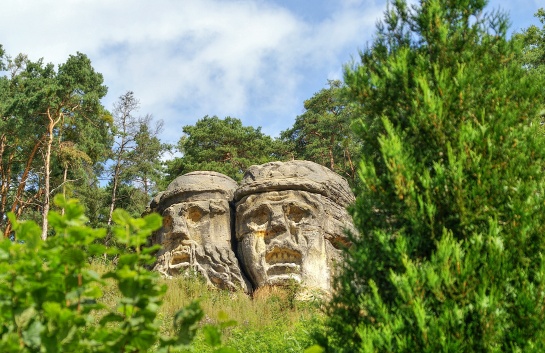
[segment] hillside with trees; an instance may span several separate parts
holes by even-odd
[[[542,352],[545,348],[545,129],[545,10],[536,13],[543,27],[532,26],[511,37],[507,35],[509,18],[501,12],[488,10],[485,0],[424,0],[415,5],[393,0],[356,65],[346,66],[344,81],[332,81],[304,102],[304,111],[276,139],[234,117],[197,116],[195,124],[183,126],[176,147],[160,141],[163,123],[149,112],[140,112],[140,101],[131,90],[121,95],[112,107],[102,106],[107,92],[104,79],[84,53],[73,54],[57,67],[43,59],[31,62],[25,54],[11,55],[0,48],[0,232],[0,352],[173,352],[195,350],[210,352],[262,351],[361,352]],[[218,171],[238,181],[250,165],[301,158],[324,165],[346,178],[356,194],[356,203],[349,208],[359,234],[350,234],[351,248],[345,249],[334,296],[327,302],[299,303],[290,287],[259,299],[271,310],[264,312],[232,293],[203,294],[205,286],[195,278],[164,282],[150,268],[156,248],[145,247],[149,235],[161,226],[160,216],[153,214],[140,218],[153,196],[179,175],[198,170]],[[173,289],[191,298],[181,303],[168,296]],[[294,334],[284,333],[281,318],[285,318]],[[250,321],[230,318],[246,311]],[[218,302],[225,311],[208,313]]]

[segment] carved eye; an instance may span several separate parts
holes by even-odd
[[[226,203],[210,201],[210,213],[216,215],[221,215],[226,213],[229,212],[229,205]]]
[[[172,227],[173,221],[172,216],[168,215],[165,215],[163,218],[163,228],[168,228]]]
[[[202,210],[197,207],[192,207],[188,209],[186,216],[189,221],[194,222],[199,222],[201,219],[203,215],[203,214]]]
[[[251,213],[250,217],[249,217],[251,221],[257,225],[263,225],[268,223],[269,219],[269,210],[265,207],[260,207],[260,208]]]
[[[288,205],[286,212],[287,218],[292,221],[296,223],[297,223],[301,222],[304,218],[308,216],[308,210],[305,209],[295,205]]]

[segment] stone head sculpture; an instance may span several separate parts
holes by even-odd
[[[238,244],[238,255],[253,285],[257,288],[268,285],[282,285],[291,280],[296,280],[307,289],[318,289],[328,293],[331,289],[331,279],[334,269],[334,263],[341,260],[340,248],[349,244],[345,231],[354,228],[346,207],[354,201],[354,197],[345,179],[325,167],[309,161],[292,161],[288,162],[275,162],[250,167],[235,194],[236,208],[236,236]]]
[[[188,269],[192,269],[203,275],[209,283],[221,288],[234,290],[240,288],[247,292],[252,290],[241,271],[236,257],[233,250],[232,240],[234,220],[234,211],[231,203],[237,184],[234,180],[220,173],[208,171],[201,171],[186,174],[178,177],[169,185],[165,191],[157,195],[150,205],[150,210],[159,213],[163,218],[163,227],[155,233],[152,239],[152,243],[161,245],[155,269],[167,276],[177,274]]]

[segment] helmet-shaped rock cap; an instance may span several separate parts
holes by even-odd
[[[179,176],[170,183],[165,191],[160,194],[159,199],[155,201],[160,208],[165,208],[173,204],[181,202],[192,201],[215,199],[225,199],[229,201],[233,201],[234,192],[238,186],[236,181],[224,174],[212,171],[195,171]]]
[[[235,201],[239,201],[244,197],[251,194],[274,191],[293,190],[300,190],[323,195],[341,206],[345,207],[354,202],[355,198],[346,180],[341,176],[332,171],[328,168],[319,164],[310,161],[298,160],[284,162],[272,162],[260,165],[253,165],[246,171],[240,186],[235,193]]]

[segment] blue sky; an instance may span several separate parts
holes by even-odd
[[[139,115],[149,114],[164,121],[165,128],[161,136],[163,142],[176,143],[182,134],[182,126],[193,124],[205,115],[230,116],[241,119],[245,125],[261,126],[263,132],[273,136],[292,126],[296,116],[303,112],[303,102],[325,86],[328,79],[341,79],[343,65],[349,63],[372,38],[377,20],[381,19],[386,6],[386,0],[75,0],[3,0],[0,15],[0,42],[9,54],[26,53],[33,61],[43,57],[46,62],[61,63],[78,51],[89,55],[97,72],[103,73],[109,92],[103,103],[109,110],[120,95],[131,89],[141,104]],[[519,31],[533,24],[540,25],[534,15],[539,7],[545,7],[543,0],[491,0],[487,9],[502,9],[511,14],[512,30]]]

